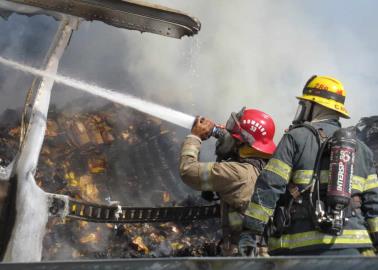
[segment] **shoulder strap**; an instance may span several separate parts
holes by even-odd
[[[304,122],[304,123],[292,125],[289,127],[289,131],[298,128],[303,127],[309,130],[317,139],[319,146],[328,139],[328,136],[324,133],[323,129],[319,128],[320,129],[315,128],[310,122]]]
[[[315,185],[319,185],[320,177],[320,170],[321,160],[322,158],[327,144],[330,139],[324,132],[323,129],[319,128],[318,129],[313,126],[310,122],[305,122],[303,123],[290,126],[289,131],[294,129],[297,128],[303,127],[309,130],[316,138],[319,148],[317,154],[315,163],[313,171],[312,181],[311,182],[303,191],[303,192],[309,189],[311,189],[310,193],[312,193],[315,186]]]

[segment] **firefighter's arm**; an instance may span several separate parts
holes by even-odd
[[[182,146],[180,156],[180,162],[179,169],[180,175],[183,181],[189,186],[194,189],[202,191],[205,190],[210,190],[206,184],[206,182],[202,180],[203,172],[207,165],[207,163],[199,162],[198,159],[202,140],[197,136],[192,134],[187,136]]]
[[[375,247],[378,247],[378,181],[375,167],[373,165],[373,159],[371,154],[368,161],[368,166],[369,172],[365,181],[364,190],[362,194],[362,209],[366,220],[368,225],[369,233]]]
[[[211,184],[210,186],[207,182],[209,168],[213,167],[213,163],[201,163],[198,161],[200,149],[202,141],[207,139],[210,137],[214,124],[212,121],[203,117],[197,116],[194,122],[191,130],[191,134],[187,136],[183,144],[181,149],[180,160],[180,164],[179,169],[182,180],[188,185],[194,189],[202,191],[212,191]]]
[[[246,212],[244,222],[246,227],[258,234],[262,234],[266,225],[273,214],[277,202],[281,195],[285,193],[287,185],[291,177],[293,162],[296,149],[296,144],[291,134],[285,134],[281,140],[274,154],[258,178],[256,184],[255,191],[252,197],[251,203]]]
[[[227,189],[232,188],[237,188],[243,184],[241,180],[246,178],[245,176],[248,172],[248,167],[250,165],[233,162],[199,162],[198,157],[201,145],[201,139],[193,135],[188,135],[182,146],[180,158],[180,175],[184,183],[196,190],[203,191],[227,192]]]

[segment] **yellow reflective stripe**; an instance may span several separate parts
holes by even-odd
[[[370,257],[374,257],[376,256],[375,251],[375,249],[373,248],[365,248],[363,249],[359,249],[361,256]]]
[[[206,163],[200,163],[199,174],[199,175],[201,182],[201,190],[205,191],[209,191],[213,190],[213,184],[210,178],[211,171],[214,165],[214,162],[210,162]]]
[[[311,183],[312,178],[313,174],[313,170],[297,170],[293,172],[293,175],[292,180],[294,184],[303,185],[307,185]],[[320,173],[320,180],[321,184],[326,184],[328,183],[328,179],[329,171],[327,170],[322,170]]]
[[[252,202],[250,202],[247,209],[246,209],[244,213],[245,215],[256,219],[261,221],[265,223],[267,223],[269,219],[269,217],[273,215],[274,209],[271,209]]]
[[[313,172],[313,170],[297,170],[293,172],[293,175],[292,180],[294,184],[302,185],[306,185],[310,184],[312,178]]]
[[[238,212],[233,211],[228,213],[228,219],[230,227],[235,230],[240,229],[242,228],[243,220],[241,216]]]
[[[280,160],[273,158],[271,159],[270,159],[267,165],[266,165],[264,169],[272,172],[278,175],[282,178],[287,182],[289,182],[291,174],[292,168],[291,166]]]
[[[320,183],[323,184],[328,184],[329,178],[329,170],[321,170],[320,175]]]
[[[198,147],[197,147],[193,145],[185,145],[182,150],[181,152],[181,156],[191,156],[195,158],[198,158],[199,151]]]
[[[292,180],[294,184],[301,185],[306,185],[310,184],[313,172],[313,170],[298,170],[293,172],[293,175]],[[364,190],[365,180],[365,178],[357,176],[353,176],[352,181],[352,188],[361,192]],[[323,184],[327,184],[328,182],[329,174],[329,170],[322,170],[320,173],[320,183]]]
[[[378,232],[378,217],[374,218],[367,219],[367,220],[369,227],[369,231],[370,233],[374,233]]]
[[[378,188],[378,182],[377,175],[375,174],[371,174],[373,175],[369,175],[366,180],[364,190],[365,191],[376,188]]]
[[[357,191],[363,192],[364,190],[365,181],[366,179],[362,177],[354,175],[352,179],[352,189],[359,190]]]
[[[366,230],[344,230],[342,236],[334,236],[326,234],[316,231],[312,231],[288,235],[284,235],[279,238],[270,237],[268,241],[268,245],[270,250],[283,249],[291,249],[323,244],[327,245],[342,244],[372,244],[369,234]]]

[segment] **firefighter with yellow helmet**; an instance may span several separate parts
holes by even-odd
[[[246,217],[244,225],[257,234],[267,233],[269,251],[271,255],[355,255],[372,253],[372,248],[378,246],[378,181],[374,166],[372,153],[366,145],[356,138],[355,130],[351,128],[341,128],[339,117],[349,118],[349,114],[344,105],[346,93],[341,82],[334,78],[326,76],[313,76],[306,83],[299,101],[299,106],[293,124],[283,137],[272,157],[258,178],[251,202],[250,210],[252,214]]]

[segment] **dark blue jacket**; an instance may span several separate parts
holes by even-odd
[[[316,230],[310,217],[293,219],[288,229],[279,237],[270,237],[268,241],[270,253],[275,254],[293,254],[297,251],[320,249],[363,248],[368,248],[378,244],[378,181],[373,162],[373,155],[369,148],[362,142],[358,140],[352,183],[352,196],[360,196],[362,203],[361,207],[347,221],[342,235],[338,236],[323,233]],[[252,198],[252,207],[245,221],[247,227],[258,233],[262,233],[265,226],[273,214],[279,199],[287,195],[287,186],[290,182],[296,185],[300,190],[310,183],[319,146],[316,136],[307,128],[300,127],[288,131],[281,140],[272,158],[262,172],[257,180],[254,194]],[[332,136],[335,131],[341,127],[340,123],[335,120],[326,120],[319,122],[310,123],[317,129],[321,128],[328,137]],[[323,166],[320,177],[321,189],[325,189],[328,182],[328,168]],[[310,203],[305,200],[303,204]]]

